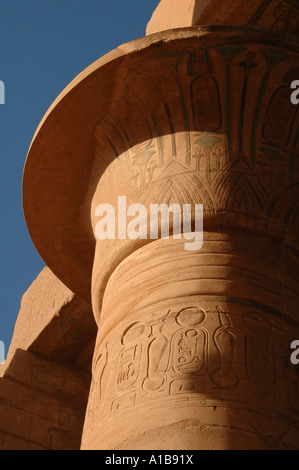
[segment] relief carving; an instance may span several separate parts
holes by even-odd
[[[91,380],[90,394],[87,412],[87,415],[89,423],[89,427],[91,428],[93,427],[94,417],[95,412],[104,404],[102,399],[103,393],[102,389],[103,387],[103,377],[108,361],[108,344],[105,345],[104,352],[100,352],[94,363],[92,381]]]
[[[168,344],[168,340],[166,336],[162,333],[162,330],[165,320],[156,324],[152,325],[151,341],[148,347],[148,359],[147,376],[143,384],[143,389],[148,392],[155,391],[161,387],[165,381],[165,375],[162,373],[166,371],[160,368],[161,360]]]
[[[174,371],[179,374],[199,374],[205,365],[205,350],[207,341],[206,338],[206,332],[202,329],[196,329],[190,327],[198,327],[205,319],[205,312],[202,310],[194,308],[188,308],[179,312],[176,317],[176,322],[181,326],[185,327],[174,334],[172,342],[172,366]]]
[[[200,372],[204,366],[205,335],[203,331],[198,331],[194,329],[184,330],[176,333],[173,339],[173,367],[174,371],[180,374],[196,374]]]
[[[139,374],[140,363],[142,351],[142,345],[141,338],[145,329],[145,325],[142,323],[134,323],[125,331],[122,337],[122,343],[125,347],[120,351],[116,375],[116,384],[115,388],[117,392],[123,391],[131,387],[136,381]]]
[[[114,392],[112,396],[111,413],[115,414],[128,407],[137,405],[145,400],[174,394],[195,393],[198,398],[213,390],[218,389],[234,391],[239,382],[236,359],[237,347],[235,329],[230,316],[224,307],[218,306],[207,314],[204,310],[195,306],[190,306],[177,311],[169,311],[159,318],[157,313],[152,314],[148,324],[141,322],[132,323],[123,333],[119,346],[111,344],[109,348],[114,351],[116,370]],[[249,332],[246,336],[243,352],[246,357],[246,373],[254,381],[243,390],[248,399],[256,401],[268,396],[269,403],[276,404],[276,399],[273,393],[265,387],[275,380],[273,349],[268,337],[271,331],[271,325],[256,312],[246,312],[243,317]],[[101,369],[103,376],[105,359],[103,354]],[[216,318],[219,326],[214,327]]]
[[[196,171],[200,173],[205,170],[207,180],[210,181],[212,177],[216,175],[227,163],[227,158],[226,139],[224,135],[208,134],[204,135],[198,134],[194,134],[193,137],[195,139],[193,143],[193,153],[192,157],[195,162],[195,167]]]
[[[275,148],[279,148],[288,144],[289,142],[296,115],[298,110],[296,106],[292,105],[290,98],[290,83],[298,73],[297,68],[289,71],[285,76],[283,80],[284,84],[276,89],[271,98],[265,115],[263,127],[263,136],[265,140]]]
[[[214,132],[220,129],[222,124],[222,120],[219,90],[217,82],[214,77],[205,76],[203,77],[198,77],[193,80],[190,87],[193,114],[195,129],[199,131],[203,131]]]
[[[229,316],[219,307],[217,307],[221,327],[217,328],[213,336],[214,341],[220,357],[220,368],[212,375],[211,380],[217,385],[222,388],[231,387],[238,383],[238,378],[232,369],[233,369],[233,363],[236,345],[236,340]]]

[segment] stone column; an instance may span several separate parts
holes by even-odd
[[[96,207],[105,201],[115,207],[117,238],[119,214],[117,210],[119,196],[126,196],[127,204],[141,203],[150,211],[150,204],[204,204],[204,241],[201,250],[185,250],[185,240],[170,236],[169,240],[131,239],[123,233],[117,240],[97,240],[93,270],[92,289],[93,310],[99,327],[93,367],[93,381],[83,437],[83,448],[120,449],[248,449],[295,448],[298,444],[298,423],[296,419],[298,391],[295,370],[289,359],[289,348],[293,337],[299,334],[297,321],[298,289],[298,262],[293,243],[296,231],[295,215],[298,198],[297,190],[288,186],[292,178],[288,161],[287,141],[292,139],[291,120],[287,110],[294,115],[286,85],[294,71],[293,65],[278,48],[256,43],[252,42],[203,48],[200,39],[196,48],[181,48],[159,54],[159,74],[153,61],[126,69],[127,76],[134,70],[134,87],[127,86],[123,101],[117,101],[119,132],[133,133],[133,107],[140,117],[135,132],[143,133],[150,116],[158,115],[156,130],[163,128],[163,106],[170,132],[145,140],[121,153],[102,173],[95,190],[91,210],[94,233],[97,225]],[[109,118],[98,126],[95,135],[100,147],[104,133],[117,149],[116,122]],[[270,161],[277,144],[285,146],[285,159]],[[274,77],[274,69],[280,72],[280,87]],[[119,96],[124,87],[121,83],[114,94]],[[103,148],[96,147],[97,161]],[[282,113],[288,122],[281,127]],[[184,108],[188,116],[180,121]],[[193,132],[182,126],[193,125]],[[221,100],[227,113],[222,114]],[[112,102],[109,113],[115,113]]]
[[[296,420],[298,389],[295,370],[289,360],[289,349],[295,326],[297,333],[298,278],[289,279],[298,270],[297,259],[285,245],[264,233],[256,234],[244,230],[232,230],[229,218],[212,216],[206,213],[203,246],[198,250],[185,250],[185,237],[154,240],[131,239],[97,240],[92,283],[93,310],[99,328],[93,363],[93,377],[82,442],[82,449],[247,449],[296,448],[298,436]],[[197,201],[200,185],[188,172],[178,171],[180,161],[187,157],[182,151],[176,159],[169,157],[166,167],[140,191],[138,201],[143,201],[149,210],[148,202],[193,203]],[[124,167],[136,149],[131,149],[111,164],[99,181],[93,200],[91,213],[95,232],[99,217],[94,215],[100,202],[109,200],[117,210],[117,187],[127,188],[126,199],[132,202],[136,183],[133,177],[133,193],[129,191]],[[138,149],[155,148],[157,142],[145,143]],[[171,156],[171,145],[164,144],[165,150]],[[174,135],[176,143],[183,139],[182,135]],[[116,209],[116,234],[119,214]]]
[[[298,405],[298,386],[287,354],[295,316],[281,315],[281,259],[278,246],[261,237],[223,231],[206,233],[203,248],[197,252],[185,251],[182,240],[157,240],[139,249],[121,261],[109,279],[105,291],[93,364],[93,380],[83,436],[83,449],[264,449],[297,447],[298,440],[293,421]],[[100,288],[95,280],[94,289]]]
[[[89,292],[99,330],[93,360],[93,377],[82,441],[82,449],[298,449],[298,384],[295,367],[290,363],[290,343],[299,337],[298,318],[298,212],[299,208],[298,113],[290,101],[290,82],[298,77],[298,43],[294,38],[237,27],[205,27],[162,32],[121,47],[85,72],[65,93],[44,122],[31,148],[25,171],[25,207],[31,207],[29,216],[31,233],[49,265],[71,289],[88,300]],[[200,250],[185,250],[185,240],[170,233],[169,239],[131,238],[124,231],[127,227],[118,208],[119,197],[125,197],[127,205],[142,204],[149,215],[151,204],[203,205],[204,241]],[[97,239],[96,232],[99,215],[96,209],[101,204],[109,204],[115,209],[116,225],[115,239]]]

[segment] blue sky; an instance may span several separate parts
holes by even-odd
[[[31,140],[42,117],[56,97],[75,76],[98,58],[121,44],[145,35],[146,25],[160,0],[0,0],[0,79],[5,85],[5,104],[0,106],[0,151],[1,165],[0,180],[1,196],[0,200],[1,260],[0,283],[1,287],[0,306],[0,338],[5,344],[7,350],[10,343],[22,296],[45,265],[31,241],[23,216],[21,188],[24,163]]]

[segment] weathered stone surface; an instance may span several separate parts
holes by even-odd
[[[20,309],[7,359],[2,366],[0,384],[0,450],[35,450],[39,449],[58,450],[74,450],[80,448],[81,436],[90,384],[90,373],[96,330],[94,320],[90,306],[73,294],[49,269],[45,268],[23,296]]]
[[[146,31],[147,35],[166,30],[183,27],[187,27],[195,25],[199,19],[201,14],[209,4],[211,0],[162,0],[159,4],[154,12],[150,21],[147,26]]]
[[[7,356],[7,360],[9,361],[17,348],[21,348],[27,350],[34,342],[45,328],[50,324],[54,317],[58,315],[62,307],[73,300],[74,294],[46,267],[45,267],[22,297],[20,311],[18,315],[14,330],[13,336]]]
[[[152,17],[147,26],[146,33],[151,34],[168,29],[200,25],[230,25],[255,27],[266,30],[270,29],[284,31],[291,33],[298,34],[299,30],[299,11],[298,2],[291,0],[270,0],[262,2],[259,0],[253,0],[249,2],[245,0],[231,0],[227,1],[219,0],[161,0]]]
[[[13,435],[8,432],[2,432],[0,429],[0,449],[3,450],[28,450],[32,451],[33,450],[49,450],[46,448],[39,444],[33,443],[17,436]]]
[[[72,450],[79,449],[90,380],[89,375],[81,370],[67,367],[27,351],[17,349],[3,378],[0,379],[0,450],[28,450],[32,449],[65,450]]]
[[[19,349],[17,349],[11,362],[5,373],[5,378],[14,382],[18,382],[40,391],[53,394],[53,396],[61,397],[66,401],[72,401],[77,407],[81,407],[88,394],[88,383],[90,379],[90,374],[78,368],[68,366],[60,364],[41,355]]]
[[[72,292],[46,267],[42,271],[23,296],[21,303],[21,308],[17,319],[11,344],[8,353],[6,362],[2,367],[2,375],[14,355],[17,348],[33,351],[54,359],[59,362],[81,367],[90,368],[96,330],[95,324],[90,306],[80,299]]]
[[[297,0],[266,0],[268,1],[254,0],[248,2],[245,0],[232,0],[228,1],[216,0],[209,0],[205,8],[195,20],[194,24],[199,25],[213,24],[216,25],[243,25],[248,27],[252,27],[263,30],[272,30],[283,31],[294,34],[298,34],[299,30],[299,6]],[[199,5],[202,2],[198,0]]]

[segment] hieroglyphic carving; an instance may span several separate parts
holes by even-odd
[[[263,135],[259,137],[258,132],[259,123],[261,112],[265,98],[266,91],[269,86],[269,82],[274,69],[284,62],[289,61],[290,57],[287,51],[283,49],[277,49],[265,48],[260,51],[260,56],[262,56],[268,66],[264,73],[264,76],[257,94],[257,99],[255,115],[253,118],[252,126],[251,157],[252,163],[260,165],[263,172],[277,173],[277,166],[280,167],[281,154],[282,150],[280,147],[279,151],[280,153],[278,157],[276,148],[271,148],[271,144],[262,145],[262,149],[257,147],[263,138]],[[266,135],[267,133],[270,138],[270,134],[274,132],[270,130],[273,125],[271,122],[272,118],[266,110],[267,115],[270,119],[268,123],[264,120],[261,131],[262,135],[267,127]],[[272,188],[268,185],[272,181],[268,179],[267,184],[269,193],[272,193]],[[277,119],[278,115],[277,109],[275,112],[274,122]],[[269,109],[269,101],[264,105],[265,109]],[[276,161],[278,165],[272,163]],[[281,134],[281,130],[279,130],[279,135]],[[281,109],[281,104],[278,105]],[[259,150],[259,155],[256,151]],[[274,139],[276,141],[275,136]]]
[[[162,386],[165,381],[165,375],[162,373],[165,372],[165,367],[160,370],[159,367],[164,353],[168,344],[168,340],[166,336],[162,333],[162,329],[165,321],[170,312],[170,310],[167,315],[163,319],[152,325],[151,341],[148,347],[148,357],[147,376],[143,383],[143,389],[148,392],[157,390]]]
[[[101,384],[94,388],[91,398],[90,407],[113,416],[145,403],[162,397],[174,399],[176,395],[183,399],[190,393],[195,400],[225,400],[234,396],[243,397],[245,406],[248,401],[256,403],[260,406],[266,401],[268,407],[278,406],[275,391],[272,387],[276,380],[273,346],[271,342],[272,334],[271,324],[261,312],[247,311],[233,319],[233,314],[223,305],[214,306],[209,310],[204,310],[197,306],[192,305],[178,310],[169,310],[165,312],[152,312],[148,318],[148,322],[137,321],[124,328],[119,340],[110,342],[101,352],[94,365],[96,376],[100,371],[100,376],[94,378],[99,382],[110,378],[103,388]],[[242,323],[247,329],[237,342],[236,338]],[[296,393],[295,386],[289,401],[290,406],[294,406]],[[101,398],[110,405],[101,408]]]
[[[193,112],[195,125],[195,129],[199,131],[214,132],[220,129],[222,122],[219,93],[218,84],[214,77],[196,77],[191,84],[191,92]]]
[[[117,373],[117,382],[116,387],[117,391],[120,390],[124,390],[134,384],[138,376],[141,353],[142,346],[139,343],[131,346],[124,349],[120,355],[118,368]]]
[[[267,196],[261,182],[253,176],[251,165],[244,159],[240,158],[240,159],[230,164],[230,166],[224,177],[222,177],[221,184],[217,188],[217,177],[215,180],[215,190],[221,191],[222,201],[223,204],[227,210],[246,210],[255,213],[261,214],[265,204]]]
[[[144,377],[140,375],[140,366],[142,358],[146,352],[145,344],[149,335],[148,334],[146,325],[142,322],[135,322],[130,325],[123,333],[121,337],[121,343],[122,347],[117,357],[116,372],[114,382],[114,388],[115,394],[111,406],[111,414],[114,414],[124,409],[128,406],[134,406],[136,401],[136,390],[140,390],[140,382]]]
[[[187,56],[187,76],[194,77],[210,75],[213,73],[214,69],[209,48],[190,50]]]
[[[233,369],[233,363],[236,344],[235,346],[236,340],[229,316],[219,307],[217,307],[221,326],[215,330],[213,338],[220,356],[220,367],[211,377],[212,381],[220,387],[225,388],[235,386],[238,382],[238,378]]]
[[[120,351],[116,375],[116,386],[115,384],[116,391],[122,391],[128,389],[135,383],[138,377],[142,350],[142,345],[140,338],[144,332],[145,328],[144,323],[134,323],[124,333],[122,337],[122,343],[125,347]]]
[[[243,68],[244,72],[243,86],[242,91],[240,109],[239,123],[238,136],[239,150],[240,154],[243,154],[243,136],[244,128],[245,112],[245,108],[247,96],[248,85],[250,72],[257,67],[257,63],[255,61],[256,54],[252,51],[248,51],[244,59],[238,63]]]
[[[91,428],[93,424],[94,416],[95,411],[101,407],[103,403],[102,399],[103,393],[103,378],[104,372],[108,362],[108,344],[105,345],[104,352],[100,351],[100,352],[94,363],[92,380],[90,390],[89,407],[88,405],[87,415],[89,422]]]
[[[204,135],[200,134],[194,134],[192,140],[192,146],[193,152],[192,157],[195,162],[195,170],[200,173],[205,172],[206,179],[211,182],[214,176],[222,169],[223,169],[227,162],[227,158],[226,137],[220,134],[208,134]]]
[[[138,79],[139,87],[125,89],[123,103],[97,126],[95,137],[103,160],[107,152],[105,143],[108,139],[118,160],[113,167],[112,175],[119,171],[122,191],[127,191],[133,202],[149,203],[202,203],[206,212],[212,217],[220,210],[223,214],[224,223],[229,217],[229,223],[243,224],[242,228],[251,230],[254,223],[255,231],[267,233],[271,230],[269,209],[278,203],[296,169],[295,164],[299,141],[295,131],[298,117],[298,109],[291,104],[289,86],[294,74],[297,78],[295,53],[285,47],[274,47],[263,44],[244,45],[229,43],[213,47],[188,48],[184,50],[158,53],[141,67],[136,61],[126,73],[134,73],[134,84]],[[134,129],[133,120],[145,130],[144,140],[135,141],[125,128]],[[289,208],[284,206],[280,211],[279,221],[283,226]],[[151,99],[143,94],[144,85],[149,86]],[[232,126],[232,113],[238,116],[238,126]],[[153,73],[158,64],[159,74]],[[126,147],[125,154],[119,154]]]
[[[204,359],[207,333],[197,328],[205,320],[205,314],[202,310],[195,307],[188,307],[176,312],[169,312],[165,315],[157,319],[155,315],[146,328],[142,323],[132,324],[125,332],[122,337],[122,344],[126,346],[119,352],[116,376],[115,394],[111,408],[111,413],[115,414],[128,406],[132,406],[145,397],[154,393],[177,393],[192,388],[188,383],[191,378],[199,376],[201,370],[205,364]],[[139,375],[140,363],[145,364],[145,376]],[[180,383],[174,386],[175,379],[179,379]]]
[[[134,323],[127,328],[122,337],[122,348],[118,354],[114,393],[112,398],[111,411],[113,415],[131,406],[135,406],[143,400],[154,399],[155,395],[160,396],[187,393],[195,393],[204,397],[207,385],[226,389],[235,387],[238,383],[238,378],[234,370],[235,349],[236,347],[232,324],[228,314],[219,306],[213,314],[213,319],[217,314],[220,324],[214,331],[209,327],[205,326],[207,317],[204,309],[193,306],[183,308],[177,312],[169,310],[166,314],[158,318],[153,314],[151,321],[146,325],[140,322]],[[218,354],[218,359],[214,359],[215,349]],[[209,366],[209,355],[212,359]]]
[[[132,182],[135,186],[139,188],[143,188],[148,185],[152,181],[153,175],[155,171],[158,167],[157,162],[157,153],[156,146],[151,139],[141,144],[135,146],[131,148],[128,152],[132,168],[132,174],[131,178]]]
[[[144,205],[148,205],[154,202],[159,204],[164,203],[168,204],[177,203],[181,205],[189,203],[191,200],[193,204],[204,204],[204,210],[212,214],[215,210],[215,203],[212,192],[203,175],[194,171],[190,172],[190,167],[176,160],[170,160],[157,173],[158,179],[152,183],[150,188],[145,191],[141,200]],[[153,200],[153,193],[155,197]]]
[[[267,143],[280,150],[281,146],[284,146],[288,144],[294,123],[295,118],[298,110],[296,106],[293,106],[290,100],[290,84],[292,80],[298,73],[298,68],[295,69],[292,69],[286,73],[283,79],[284,84],[277,88],[272,95],[264,118],[263,131],[262,130],[263,136]]]
[[[209,132],[214,132],[221,128],[222,122],[222,117],[220,99],[219,89],[217,81],[213,74],[214,69],[210,52],[208,48],[195,50],[189,52],[187,64],[187,75],[193,78],[190,84],[190,93],[194,126],[194,130]]]
[[[198,331],[194,329],[189,329],[176,333],[174,340],[174,360],[173,367],[175,371],[180,374],[190,374],[199,373],[204,366],[204,355],[205,337],[203,331]]]
[[[225,96],[225,104],[223,104],[224,112],[225,133],[227,140],[227,146],[228,160],[234,159],[233,158],[231,135],[231,96],[232,92],[231,87],[231,66],[233,61],[238,54],[246,50],[246,47],[239,45],[224,45],[217,48],[216,51],[224,58],[226,63],[225,68],[225,72],[226,76],[225,81],[226,85]]]
[[[180,311],[176,316],[176,323],[183,327],[174,334],[172,339],[171,364],[172,369],[175,373],[170,384],[170,393],[189,392],[197,389],[198,379],[207,365],[206,357],[207,351],[207,333],[205,329],[198,327],[205,321],[205,313],[203,310],[189,307]]]
[[[176,322],[183,327],[174,334],[173,339],[173,362],[172,364],[174,371],[180,374],[198,374],[204,366],[205,362],[206,331],[196,328],[205,320],[205,313],[201,310],[189,308],[179,312],[176,317]]]

